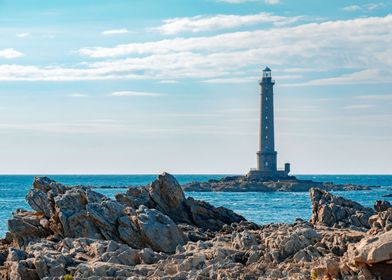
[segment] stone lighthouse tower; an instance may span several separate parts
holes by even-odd
[[[248,176],[256,178],[277,179],[287,177],[290,170],[290,164],[286,163],[284,170],[277,170],[277,152],[275,151],[274,124],[274,92],[273,92],[275,81],[272,80],[271,69],[267,66],[263,71],[262,79],[259,82],[261,89],[260,114],[260,129],[259,150],[257,153],[257,170],[251,170]]]
[[[277,152],[275,151],[274,130],[274,114],[273,89],[275,82],[272,80],[271,69],[267,67],[263,71],[263,76],[259,83],[261,87],[260,125],[260,129],[259,150],[257,154],[257,170],[267,173],[275,174],[277,170]]]

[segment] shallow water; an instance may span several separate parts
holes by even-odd
[[[197,199],[205,200],[216,206],[223,206],[231,209],[242,215],[249,220],[262,224],[274,222],[293,222],[296,218],[309,219],[311,213],[309,197],[308,193],[275,192],[273,193],[205,193],[189,192],[185,195],[191,196]],[[382,195],[392,193],[392,175],[296,175],[300,179],[309,179],[317,181],[340,183],[348,183],[373,186],[378,185],[383,187],[368,191],[333,192],[334,193],[356,201],[364,205],[371,207],[375,200],[383,199],[392,202],[392,198],[383,198]],[[18,208],[30,209],[24,198],[31,186],[34,176],[28,175],[20,175],[10,176],[4,175],[0,177],[0,236],[3,236],[7,228],[7,220],[11,217],[11,213]],[[70,185],[111,186],[131,186],[146,185],[155,179],[157,175],[50,175],[51,178],[65,184]],[[194,181],[206,181],[210,179],[217,179],[225,176],[223,175],[176,175],[176,177],[182,184]],[[98,189],[96,190],[112,198],[116,192],[124,192],[126,189]]]

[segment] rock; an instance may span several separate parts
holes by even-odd
[[[9,222],[9,234],[0,243],[0,272],[3,279],[65,279],[65,275],[77,279],[174,279],[317,279],[391,279],[392,249],[392,208],[384,209],[381,203],[377,209],[385,211],[378,212],[320,190],[312,190],[311,195],[313,208],[312,223],[298,219],[292,224],[270,224],[261,226],[247,221],[230,210],[185,197],[177,181],[170,174],[163,174],[149,186],[128,191],[112,200],[85,187],[70,188],[47,178],[35,178],[33,189],[26,198],[36,212],[21,210],[15,212]],[[238,184],[238,176],[224,179],[227,184]],[[279,184],[269,183],[263,186],[274,188]],[[365,233],[366,225],[372,228]]]
[[[156,251],[160,251],[168,253],[173,253],[178,245],[183,245],[186,241],[185,237],[173,221],[169,217],[154,209],[149,209],[142,205],[136,212],[137,219],[137,223],[140,229],[142,237],[151,248]]]
[[[285,192],[306,192],[313,188],[318,188],[329,191],[334,190],[346,191],[359,190],[369,190],[378,186],[361,186],[349,184],[344,185],[340,184],[335,184],[327,182],[316,182],[309,180],[299,180],[293,176],[289,176],[286,178],[278,178],[274,180],[270,178],[254,178],[251,176],[229,176],[231,177],[226,177],[219,180],[210,180],[207,182],[194,182],[186,184],[182,186],[183,190],[187,192],[272,192],[276,191]]]
[[[370,217],[369,219],[369,223],[371,227],[370,233],[372,234],[376,234],[381,232],[385,232],[391,230],[392,230],[392,208],[388,208],[384,211],[378,212],[377,214]]]
[[[17,210],[13,215],[13,216],[8,222],[9,233],[13,241],[13,245],[21,248],[29,244],[29,242],[41,239],[50,235],[52,232],[42,227],[40,221],[44,216],[40,213],[35,213],[21,210]]]
[[[364,207],[358,203],[331,194],[320,189],[312,188],[310,191],[310,195],[312,206],[312,212],[311,223],[317,225],[325,225],[323,226],[342,228],[347,227],[363,230],[370,228],[368,221],[369,217],[376,213],[370,208]]]
[[[122,204],[129,206],[136,209],[140,207],[138,206],[144,205],[148,207],[149,208],[154,208],[156,204],[155,203],[150,196],[149,191],[145,188],[133,188],[133,187],[128,189],[126,193],[124,194],[119,193],[115,195],[115,199]]]
[[[237,223],[246,219],[230,210],[222,207],[215,207],[206,202],[195,200],[190,197],[186,199],[180,185],[174,177],[168,173],[164,173],[148,186],[137,190],[129,190],[125,195],[116,195],[116,200],[123,205],[132,206],[138,206],[143,205],[149,208],[158,210],[168,216],[178,224],[186,224],[213,231],[220,230],[226,224]]]
[[[392,231],[388,231],[377,236],[371,236],[363,239],[357,244],[351,247],[352,253],[351,251],[353,261],[358,263],[373,264],[392,260]]]
[[[374,210],[375,208],[376,212],[380,212],[385,211],[389,208],[392,208],[392,206],[388,201],[382,200],[377,200],[374,205]]]
[[[33,210],[34,210],[40,213],[43,213],[45,217],[50,218],[54,213],[54,209],[50,206],[52,206],[52,204],[48,198],[47,194],[42,191],[38,189],[34,189],[29,191],[28,195],[26,196],[26,200]]]
[[[190,215],[190,219],[193,223],[195,225],[204,229],[209,229],[215,231],[220,230],[225,224],[238,223],[245,220],[242,216],[238,215],[231,210],[223,207],[215,207],[208,203],[207,202],[194,200],[193,198],[189,197],[185,202],[185,208]]]

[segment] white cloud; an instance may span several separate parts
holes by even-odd
[[[117,97],[152,97],[162,96],[166,95],[161,93],[147,92],[129,91],[117,91],[119,92],[114,92],[110,94],[110,96]]]
[[[175,84],[179,83],[179,81],[173,80],[162,80],[158,82],[161,84]]]
[[[202,16],[176,18],[164,20],[163,25],[153,29],[165,34],[175,34],[183,32],[193,32],[193,33],[205,31],[240,27],[264,23],[271,23],[277,26],[280,26],[296,22],[305,18],[300,16],[292,17],[278,16],[268,13],[262,12],[262,13],[250,15],[226,15]]]
[[[385,3],[379,2],[381,3],[370,3],[365,5],[365,7],[366,9],[371,11],[374,10],[385,7],[386,6]]]
[[[28,33],[21,33],[17,34],[17,37],[22,38],[24,38],[30,36],[30,34]]]
[[[283,86],[317,86],[336,85],[359,84],[369,84],[388,83],[392,83],[392,71],[388,70],[382,70],[374,68],[372,69],[367,69],[348,74],[344,74],[336,77],[319,79],[308,81],[303,83],[291,84],[287,84]]]
[[[177,38],[139,43],[123,44],[111,47],[81,48],[79,53],[97,60],[70,67],[60,66],[43,67],[23,65],[0,65],[0,80],[19,81],[38,81],[109,80],[153,79],[159,81],[188,79],[215,80],[210,82],[236,82],[242,82],[245,76],[247,80],[256,78],[254,69],[260,69],[260,65],[270,65],[281,72],[299,74],[303,71],[308,72],[316,71],[328,77],[306,82],[306,74],[303,81],[290,85],[323,85],[361,83],[389,83],[392,79],[392,49],[388,47],[392,44],[392,14],[384,17],[373,17],[305,24],[258,30],[226,33],[217,35],[185,38]],[[345,75],[335,76],[331,70],[344,69]],[[289,75],[281,75],[279,79],[290,78]],[[285,69],[286,64],[294,68]],[[268,44],[264,39],[268,37]]]
[[[279,0],[265,0],[265,3],[271,5],[276,5],[281,3],[281,1]]]
[[[379,2],[381,3],[372,3],[361,5],[353,5],[347,6],[342,8],[342,10],[348,12],[365,11],[372,11],[386,6],[385,3]]]
[[[356,97],[360,99],[374,100],[378,100],[382,101],[387,100],[392,100],[392,94],[375,94],[371,95],[363,95]]]
[[[365,104],[356,104],[352,105],[349,105],[344,107],[344,109],[366,109],[375,107],[375,105]]]
[[[6,49],[0,50],[0,57],[8,59],[18,58],[24,56],[24,54],[12,48],[8,48]]]
[[[128,30],[124,28],[120,29],[116,29],[103,31],[101,34],[104,35],[112,35],[127,34],[128,32]]]
[[[357,5],[352,5],[348,6],[342,8],[343,11],[352,12],[362,10],[361,6]]]
[[[286,58],[294,55],[307,58],[316,54],[321,56],[311,58],[322,61],[327,61],[326,56],[332,56],[344,58],[351,54],[354,59],[356,54],[369,47],[377,51],[377,55],[388,51],[385,44],[392,41],[392,14],[385,17],[373,17],[350,20],[331,21],[320,23],[305,24],[293,27],[275,28],[263,30],[249,31],[228,33],[205,37],[178,38],[141,43],[121,44],[111,48],[97,47],[83,48],[78,51],[81,55],[98,58],[115,57],[137,54],[141,55],[150,54],[162,54],[176,52],[191,52],[221,53],[238,50],[258,52],[266,58],[278,54],[279,60],[284,53]],[[370,58],[375,55],[368,51],[366,55]],[[268,37],[268,44],[265,42]]]
[[[171,113],[166,115],[166,116],[171,117],[175,117],[175,118],[179,117],[180,118],[187,117],[191,118],[208,117],[206,118],[213,117],[217,117],[221,116],[220,114],[212,113]]]
[[[226,78],[210,79],[202,81],[205,83],[218,84],[231,84],[252,83],[256,83],[260,78],[260,76],[254,76],[252,77],[232,77]],[[302,77],[301,75],[274,75],[274,79],[281,81],[289,79],[298,79]]]

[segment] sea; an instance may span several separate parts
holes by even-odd
[[[201,200],[205,200],[213,205],[226,207],[242,215],[247,219],[259,224],[276,223],[292,223],[297,218],[308,220],[311,215],[311,207],[308,192],[286,192],[256,193],[252,192],[242,193],[234,193],[224,192],[220,193],[188,192],[185,195]],[[392,175],[296,175],[297,178],[323,182],[330,182],[342,184],[354,184],[381,187],[363,191],[336,191],[332,193],[358,202],[371,208],[376,200],[387,200],[392,203],[392,197],[383,197],[383,195],[392,193]],[[156,179],[157,175],[49,175],[48,177],[67,185],[81,185],[97,187],[95,190],[111,198],[117,193],[127,191],[123,188],[99,188],[108,186],[125,187],[134,187],[148,184]],[[30,209],[29,205],[25,202],[25,197],[33,182],[35,175],[0,175],[0,236],[4,236],[7,229],[7,220],[12,217],[12,212],[19,208]],[[222,178],[229,175],[174,175],[181,184],[195,181],[199,182]]]

